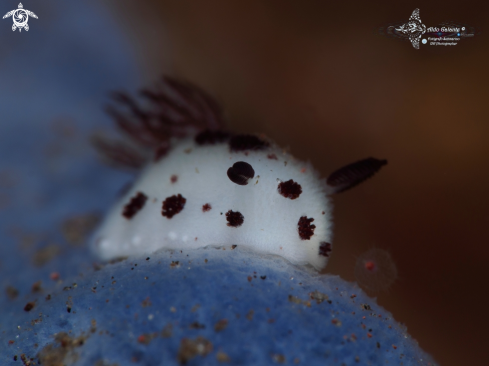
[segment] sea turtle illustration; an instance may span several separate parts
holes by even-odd
[[[14,31],[18,28],[20,33],[23,27],[27,32],[29,30],[28,21],[29,16],[38,19],[37,15],[36,15],[32,12],[28,10],[23,9],[23,7],[22,3],[19,3],[18,8],[11,11],[4,15],[3,19],[10,17],[11,15],[13,19],[13,23],[12,30]]]
[[[419,14],[419,9],[415,9],[410,17],[408,22],[395,29],[401,32],[404,34],[408,35],[411,42],[414,48],[419,49],[419,42],[421,37],[426,31],[426,27],[421,21]]]

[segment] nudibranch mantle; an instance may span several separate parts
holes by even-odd
[[[92,249],[99,258],[108,260],[116,257],[149,254],[159,249],[190,249],[209,246],[244,246],[259,252],[282,256],[296,265],[310,264],[319,270],[325,267],[331,250],[332,226],[331,203],[328,197],[328,186],[310,164],[298,160],[269,141],[265,149],[237,151],[232,151],[229,141],[211,144],[197,144],[195,137],[172,141],[172,146],[167,155],[158,161],[148,163],[137,181],[113,208],[93,238]],[[234,182],[228,170],[240,162],[249,163],[255,176],[244,177],[243,184]],[[164,202],[168,199],[167,206],[177,205],[170,215],[165,211]],[[242,220],[233,220],[237,213],[241,214]]]
[[[328,196],[352,188],[375,174],[387,161],[370,157],[340,168],[322,180],[311,164],[299,161],[267,139],[254,135],[232,134],[223,130],[223,119],[218,103],[198,87],[165,76],[158,89],[142,89],[141,96],[148,102],[145,109],[129,95],[119,92],[114,94],[115,100],[126,107],[130,113],[126,116],[110,106],[108,110],[121,130],[136,146],[95,136],[94,145],[109,162],[128,168],[144,169],[138,180],[113,208],[91,240],[91,248],[100,259],[107,260],[127,256],[150,254],[160,249],[178,250],[205,247],[231,247],[240,245],[260,253],[280,256],[297,265],[309,264],[319,270],[324,268],[332,250],[331,240],[332,236],[331,205]],[[154,161],[147,162],[147,151],[153,151]]]

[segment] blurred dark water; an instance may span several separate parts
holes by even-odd
[[[356,257],[373,246],[390,252],[398,267],[400,278],[388,292],[378,294],[378,301],[409,327],[409,331],[442,365],[481,364],[486,351],[479,346],[489,324],[484,314],[487,292],[488,225],[489,143],[487,67],[489,49],[484,31],[489,12],[487,3],[426,2],[422,4],[389,2],[333,4],[325,2],[209,0],[197,3],[171,1],[140,3],[107,1],[104,8],[90,3],[47,1],[23,5],[37,14],[28,33],[11,32],[11,20],[0,23],[1,126],[1,167],[22,166],[39,158],[35,143],[40,137],[49,138],[46,127],[55,116],[75,119],[86,135],[91,130],[110,123],[100,110],[108,90],[122,87],[131,90],[168,72],[198,84],[215,96],[224,107],[230,129],[246,132],[263,132],[302,159],[310,160],[325,175],[343,165],[370,156],[389,159],[389,165],[365,184],[335,197],[335,228],[334,253],[326,270],[352,281]],[[405,21],[417,6],[424,24],[435,25],[450,19],[482,28],[482,34],[452,47],[415,50],[409,43],[380,36],[374,31],[388,22]],[[88,179],[76,184],[90,203],[90,191],[103,185],[106,199],[83,208],[99,209],[110,202],[106,194],[128,176],[105,171],[104,182],[94,187]],[[25,211],[6,214],[3,210],[2,224],[17,222]],[[34,220],[29,214],[31,225],[48,228],[54,222]],[[29,179],[21,180],[34,186],[23,192],[37,192],[39,185]],[[95,162],[83,168],[96,172]],[[56,181],[62,186],[64,176],[61,172]],[[56,190],[50,181],[46,181],[46,189]],[[69,198],[69,211],[77,208]],[[13,2],[4,11],[17,7]]]

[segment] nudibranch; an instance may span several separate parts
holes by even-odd
[[[311,265],[319,271],[325,267],[332,250],[332,219],[330,195],[350,188],[371,176],[386,164],[386,160],[368,158],[339,169],[323,181],[310,163],[296,159],[264,136],[229,133],[223,130],[221,114],[216,102],[200,89],[169,78],[164,78],[161,90],[143,90],[142,94],[149,103],[146,110],[126,94],[116,93],[116,98],[130,109],[128,117],[114,108],[109,110],[119,126],[135,144],[112,142],[99,138],[94,140],[97,147],[113,162],[131,167],[142,167],[142,172],[137,180],[117,202],[93,237],[91,244],[92,249],[99,258],[105,260],[125,256],[150,254],[162,248],[177,250],[204,247],[243,246],[262,253],[281,256],[298,265]],[[153,151],[153,157],[144,156],[147,151]]]

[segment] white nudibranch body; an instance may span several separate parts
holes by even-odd
[[[144,110],[131,98],[123,93],[116,93],[115,98],[132,112],[128,118],[112,108],[108,110],[124,133],[144,151],[149,149],[155,152],[155,161],[145,162],[143,154],[124,143],[107,141],[103,138],[94,138],[94,145],[113,163],[133,168],[144,167],[139,179],[112,209],[91,241],[91,248],[100,259],[107,260],[125,256],[150,254],[157,250],[165,248],[174,250],[189,249],[211,246],[243,246],[258,252],[281,256],[298,265],[309,264],[319,270],[325,267],[332,249],[331,241],[332,235],[331,204],[327,196],[350,188],[371,176],[388,162],[381,160],[368,158],[346,166],[332,173],[326,180],[322,180],[310,164],[298,160],[266,139],[253,135],[233,135],[222,130],[222,121],[217,103],[204,92],[190,85],[165,77],[160,90],[142,90],[142,94],[150,103],[150,110]]]
[[[278,255],[296,264],[310,264],[319,270],[325,266],[331,249],[332,224],[331,219],[331,205],[327,197],[327,185],[309,163],[301,162],[279,148],[272,145],[259,149],[231,150],[230,141],[218,143],[198,145],[192,137],[177,142],[163,159],[148,164],[135,184],[114,207],[94,237],[93,249],[100,258],[107,260],[115,257],[148,254],[162,248],[177,249],[190,249],[208,246],[237,245],[247,247],[259,252]],[[252,168],[253,172],[249,173],[243,167]]]

